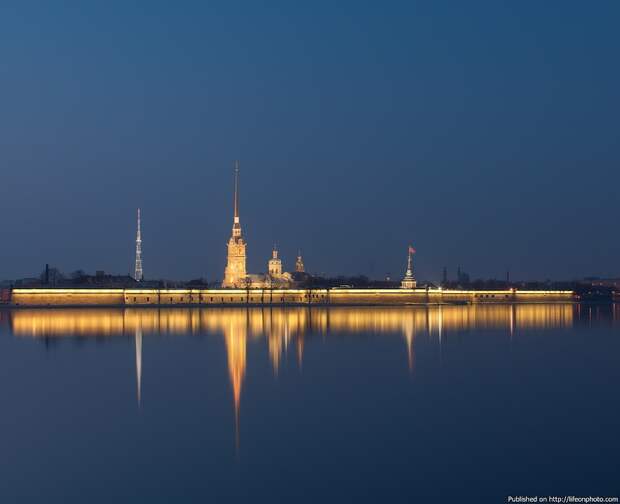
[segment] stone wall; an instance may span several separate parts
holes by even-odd
[[[309,304],[332,305],[391,305],[456,303],[569,302],[574,301],[575,297],[573,291],[468,291],[412,289],[254,289],[247,290],[240,289],[14,289],[11,294],[11,306],[95,306],[202,305],[305,305]]]
[[[46,306],[50,305],[65,306],[72,306],[81,305],[90,306],[94,305],[113,306],[124,305],[123,289],[14,289],[11,293],[11,305],[16,306]]]

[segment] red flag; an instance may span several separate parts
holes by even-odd
[[[408,250],[409,254],[415,254],[415,252],[416,252],[414,248],[410,245]]]

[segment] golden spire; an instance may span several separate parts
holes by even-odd
[[[246,245],[242,237],[239,214],[239,161],[234,161],[234,196],[233,201],[234,217],[232,229],[232,233],[227,245],[227,263],[224,274],[223,287],[243,287],[246,283]]]
[[[239,161],[235,159],[234,168],[234,214],[233,235],[237,236],[241,235],[240,223],[239,214]],[[235,230],[238,230],[238,234],[239,235],[235,234]]]

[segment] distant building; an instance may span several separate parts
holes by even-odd
[[[459,265],[457,272],[457,281],[459,285],[469,285],[470,283],[470,278],[469,274],[461,270],[460,266]]]
[[[64,280],[59,286],[86,287],[93,286],[105,288],[117,288],[136,287],[136,280],[129,275],[114,275],[105,273],[103,270],[96,270],[95,275],[90,275],[83,273],[74,276],[73,278]]]
[[[407,268],[405,276],[401,282],[401,288],[406,289],[412,289],[416,287],[416,281],[414,277],[413,270],[412,258],[414,253],[415,253],[415,249],[410,245],[408,249],[408,259]]]
[[[273,277],[278,278],[282,276],[282,263],[278,256],[278,251],[274,243],[274,247],[272,251],[272,258],[268,262],[268,274]]]
[[[298,254],[296,261],[295,268],[295,272],[298,273],[305,273],[305,269],[303,260],[302,258],[301,251],[299,251]]]
[[[616,290],[620,289],[620,278],[611,278],[589,277],[585,277],[583,282],[594,287],[603,287],[612,288]]]

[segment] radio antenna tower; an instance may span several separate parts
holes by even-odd
[[[134,279],[138,282],[142,281],[143,277],[142,262],[142,252],[141,245],[142,247],[141,232],[141,222],[140,207],[137,210],[137,228],[136,243],[136,247],[135,268]]]

